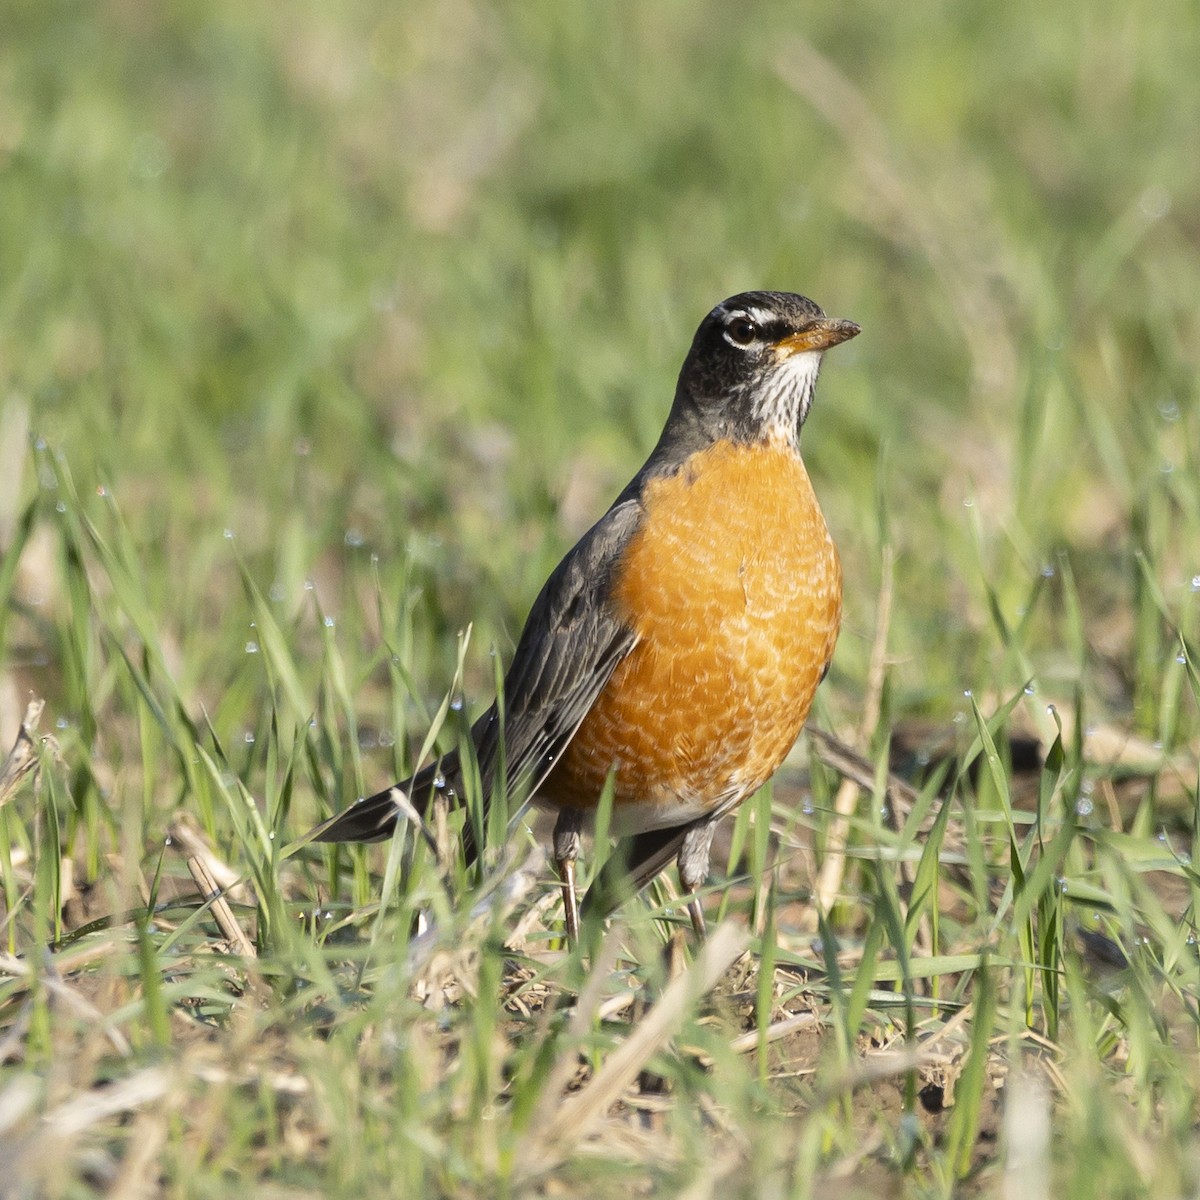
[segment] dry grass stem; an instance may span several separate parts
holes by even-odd
[[[748,945],[746,932],[728,921],[719,926],[701,948],[689,971],[670,982],[658,1001],[579,1093],[564,1100],[552,1120],[543,1129],[533,1131],[519,1158],[523,1177],[531,1177],[546,1171],[584,1141],[650,1059],[677,1030],[691,1004],[708,992]]]
[[[872,646],[870,667],[860,720],[857,728],[855,741],[861,747],[871,735],[878,721],[887,665],[887,648],[893,597],[893,550],[889,544],[883,547],[880,587],[876,607],[875,637]],[[845,850],[849,836],[851,818],[859,796],[859,783],[849,776],[843,778],[835,797],[834,814],[827,833],[825,858],[815,886],[815,905],[820,912],[828,913],[841,891],[846,863]],[[873,779],[869,790],[874,791],[875,784]],[[811,920],[815,927],[815,914]]]
[[[248,935],[242,930],[235,917],[205,858],[193,856],[186,860],[188,869],[204,901],[210,905],[210,909],[217,924],[233,952],[248,960],[257,959],[257,952]]]
[[[0,808],[9,802],[22,778],[37,767],[38,757],[35,735],[44,707],[44,700],[34,699],[28,703],[15,741],[0,770]]]
[[[750,1030],[734,1038],[729,1047],[736,1053],[745,1053],[756,1049],[762,1044],[777,1041],[803,1029],[810,1029],[820,1026],[821,1018],[816,1012],[804,1012],[773,1022],[762,1034],[756,1029]]]

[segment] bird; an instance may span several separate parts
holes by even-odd
[[[675,860],[695,935],[703,940],[706,920],[697,892],[707,880],[714,827],[773,776],[796,740],[835,650],[842,610],[842,567],[799,450],[825,351],[860,334],[855,322],[828,317],[814,301],[792,292],[747,291],[720,302],[701,322],[684,360],[662,434],[645,462],[607,510],[555,567],[532,605],[496,702],[470,727],[485,809],[493,793],[524,794],[558,812],[552,839],[569,943],[578,943],[581,922],[575,863],[602,796],[611,788],[611,829],[619,845],[585,895],[582,910],[607,916]],[[305,839],[330,843],[386,840],[400,819],[424,818],[437,795],[461,803],[467,766],[455,750],[411,776],[326,820]],[[477,855],[470,821],[461,834],[468,862]]]

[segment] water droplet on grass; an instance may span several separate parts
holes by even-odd
[[[1152,186],[1145,189],[1138,201],[1138,208],[1142,215],[1151,221],[1157,221],[1167,216],[1171,209],[1172,201],[1170,194],[1163,188],[1156,186]]]
[[[398,305],[397,292],[390,282],[378,282],[371,287],[369,294],[369,302],[373,310],[381,313],[394,311]]]
[[[259,646],[257,642],[252,640],[246,641],[245,649],[245,653],[250,654],[255,654],[259,652]]]
[[[141,133],[133,139],[131,158],[131,170],[136,177],[145,181],[157,180],[166,171],[170,161],[168,149],[162,139],[152,133]]]

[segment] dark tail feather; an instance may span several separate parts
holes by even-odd
[[[401,818],[413,820],[427,840],[431,838],[424,820],[437,796],[445,796],[452,805],[462,803],[462,782],[457,755],[453,754],[424,768],[412,777],[374,795],[360,800],[317,827],[309,840],[330,843],[383,841],[391,836]],[[464,852],[468,864],[475,859],[475,840],[469,821],[463,830]]]
[[[397,790],[408,793],[413,781],[400,781],[395,786],[369,797],[358,800],[350,807],[329,819],[317,827],[310,840],[331,843],[354,842],[374,842],[386,840],[395,828],[400,812],[393,795]]]
[[[677,856],[685,835],[691,826],[687,825],[645,832],[621,840],[589,888],[582,905],[584,919],[595,912],[602,920],[647,885]]]

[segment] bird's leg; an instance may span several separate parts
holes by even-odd
[[[706,936],[706,921],[699,898],[694,894],[706,881],[709,873],[711,844],[715,830],[715,821],[699,821],[688,828],[684,835],[677,857],[677,865],[683,892],[692,894],[688,904],[688,910],[697,940],[703,942]]]
[[[579,945],[579,913],[575,877],[575,865],[581,842],[580,834],[583,818],[581,810],[563,807],[560,812],[553,834],[554,856],[561,881],[567,937],[571,945]]]

